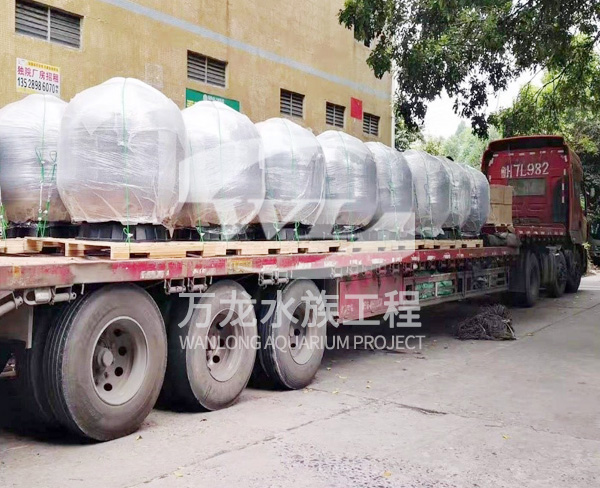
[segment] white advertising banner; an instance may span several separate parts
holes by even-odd
[[[26,93],[38,93],[55,95],[60,98],[60,68],[20,58],[16,58],[16,86],[17,92]]]

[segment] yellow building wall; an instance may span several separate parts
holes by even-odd
[[[338,24],[337,14],[344,0],[65,0],[46,0],[41,3],[83,16],[81,47],[76,49],[15,33],[15,0],[3,0],[0,4],[0,106],[26,96],[16,90],[16,57],[60,67],[61,73],[61,98],[67,101],[80,91],[115,76],[135,77],[154,85],[183,109],[186,88],[241,101],[241,111],[256,122],[280,115],[280,88],[305,94],[304,119],[292,119],[317,133],[333,128],[325,124],[326,101],[345,106],[345,131],[364,140],[378,140],[390,144],[392,135],[391,80],[388,76],[381,80],[376,79],[366,62],[370,50],[354,39],[352,32]],[[187,50],[228,62],[226,89],[187,79]],[[352,97],[362,100],[364,112],[380,116],[380,135],[376,137],[363,135],[362,120],[351,118],[350,107]]]

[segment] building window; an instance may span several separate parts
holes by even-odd
[[[345,107],[327,102],[326,107],[326,124],[337,127],[342,128],[344,127],[344,121]]]
[[[222,61],[199,54],[188,51],[187,66],[187,75],[189,79],[220,87],[226,87],[226,73],[227,63]]]
[[[37,3],[21,0],[17,0],[15,11],[15,29],[17,33],[34,37],[76,48],[80,48],[81,30],[81,19],[82,17]]]
[[[285,115],[296,117],[303,118],[303,114],[304,102],[305,95],[293,92],[287,90],[281,89],[280,96],[280,114]]]
[[[363,119],[363,132],[368,135],[379,136],[379,127],[380,117],[370,114],[364,112]]]

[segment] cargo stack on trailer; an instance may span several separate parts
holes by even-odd
[[[161,402],[189,410],[216,410],[234,403],[252,376],[283,390],[309,386],[322,361],[327,323],[342,324],[388,313],[387,295],[412,291],[423,306],[506,291],[522,306],[533,306],[544,288],[551,297],[577,291],[587,260],[584,245],[587,226],[581,200],[583,177],[580,161],[560,137],[532,137],[495,141],[483,156],[482,171],[416,151],[400,153],[389,147],[364,143],[342,132],[332,131],[316,136],[287,120],[273,119],[255,127],[248,119],[213,101],[186,109],[182,115],[162,94],[136,80],[115,79],[90,90],[107,92],[100,97],[83,91],[66,107],[56,156],[57,188],[79,237],[39,235],[11,238],[4,232],[0,247],[0,370],[17,382],[29,409],[41,421],[102,442],[136,431],[161,395]],[[495,218],[500,205],[513,209],[499,219]],[[10,193],[1,185],[2,197]]]

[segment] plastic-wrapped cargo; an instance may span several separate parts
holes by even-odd
[[[18,225],[23,224],[61,222],[70,222],[70,217],[58,193],[56,182],[56,169],[61,163],[57,149],[61,121],[67,103],[51,95],[32,94],[19,101],[7,105],[0,110],[0,204],[4,207],[7,220]]]
[[[415,197],[415,219],[416,233],[423,237],[434,238],[443,234],[443,226],[447,221],[451,211],[450,206],[450,191],[451,184],[449,175],[445,168],[442,160],[423,151],[409,150],[402,153],[407,161],[412,174]]]
[[[148,224],[169,226],[176,211],[180,208],[179,171],[180,163],[185,160],[187,147],[186,133],[181,112],[175,104],[158,90],[136,79],[128,78],[113,78],[101,84],[83,91],[74,97],[68,105],[64,115],[59,142],[60,163],[58,167],[58,187],[62,198],[74,221],[93,223],[116,221],[126,225]]]
[[[485,175],[480,170],[466,165],[462,165],[469,175],[471,182],[471,204],[468,216],[462,227],[463,233],[474,236],[478,235],[488,219],[490,208],[490,185]]]
[[[326,164],[326,176],[325,203],[322,215],[319,219],[320,224],[332,226],[334,232],[351,232],[361,229],[370,223],[378,208],[377,171],[372,153],[362,141],[341,131],[326,131],[317,137],[324,151]]]
[[[380,142],[368,142],[367,146],[373,155],[377,169],[379,201],[378,209],[374,218],[372,228],[377,231],[385,231],[395,234],[397,238],[402,237],[414,236],[414,198],[412,174],[407,161],[401,153]]]
[[[265,153],[266,197],[260,212],[260,220],[262,224],[284,225],[294,223],[310,226],[315,224],[324,204],[325,176],[325,158],[322,147],[316,137],[308,130],[286,119],[280,118],[273,118],[256,125],[261,137]]]
[[[202,236],[203,229],[217,226],[219,233],[226,237],[233,236],[256,218],[264,200],[265,192],[264,150],[259,132],[249,118],[220,102],[202,101],[182,111],[189,139],[190,153],[186,171],[181,173],[189,177],[189,191],[187,200],[177,218],[177,227],[197,228]]]
[[[442,157],[441,159],[450,179],[450,214],[443,226],[444,229],[460,230],[470,214],[471,208],[471,179],[468,173],[463,166],[447,158]]]

